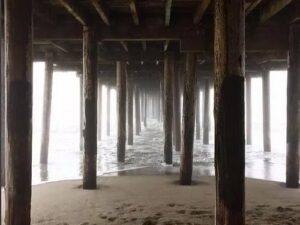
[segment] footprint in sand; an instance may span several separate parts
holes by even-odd
[[[287,208],[283,207],[280,206],[276,208],[276,211],[280,212],[284,212],[293,211],[293,209],[291,208],[285,207]]]
[[[169,203],[168,206],[170,207],[174,207],[175,205],[175,203]]]
[[[180,214],[185,214],[186,212],[186,210],[178,210],[177,213]]]
[[[190,212],[190,215],[197,215],[210,214],[210,212],[209,211],[201,210],[194,210]]]

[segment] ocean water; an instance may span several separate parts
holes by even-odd
[[[78,179],[82,177],[82,163],[83,155],[79,148],[79,79],[74,72],[66,73],[54,73],[53,86],[51,120],[49,154],[49,165],[39,165],[41,128],[44,72],[44,63],[34,63],[34,72],[33,111],[33,144],[32,183],[37,184],[54,181],[70,179]],[[126,163],[117,163],[116,150],[116,95],[115,90],[111,90],[111,136],[106,136],[106,87],[103,85],[102,134],[101,141],[98,141],[97,175],[118,175],[126,173],[133,174],[154,174],[175,173],[179,172],[179,153],[173,152],[173,167],[163,165],[163,135],[162,124],[153,118],[148,118],[148,128],[142,127],[141,136],[134,136],[134,145],[126,147]],[[262,147],[262,115],[261,78],[252,78],[252,127],[253,145],[246,147],[246,176],[254,178],[285,182],[285,175],[286,103],[286,71],[273,71],[271,75],[271,129],[272,153],[264,153]],[[201,140],[195,140],[194,149],[194,176],[199,177],[203,175],[214,175],[213,117],[211,118],[210,145],[203,145]],[[203,93],[200,93],[200,106],[202,110],[202,106]],[[212,116],[213,100],[210,104],[210,111]],[[213,90],[211,90],[211,100],[213,95]]]

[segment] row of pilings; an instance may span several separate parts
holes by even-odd
[[[215,159],[216,181],[216,224],[245,225],[245,176],[244,172],[245,164],[244,82],[245,66],[245,22],[244,1],[235,1],[215,0],[214,69],[214,76],[215,104],[214,108],[215,128]],[[5,220],[7,225],[30,225],[31,195],[32,116],[32,1],[28,0],[18,1],[6,1],[5,14],[5,59],[7,94],[7,127],[6,174],[6,211]],[[96,80],[97,62],[97,40],[93,26],[84,26],[83,31],[83,72],[82,133],[84,157],[83,189],[96,189],[97,122],[97,84]],[[289,53],[287,120],[287,187],[299,187],[299,119],[300,99],[299,56],[300,50],[299,39],[299,28],[292,24],[290,28]],[[180,180],[182,184],[191,184],[192,173],[195,103],[196,78],[195,67],[197,63],[195,53],[186,53],[186,74],[184,79],[182,132]],[[165,58],[164,79],[164,132],[165,136],[164,149],[166,162],[170,163],[172,159],[172,120],[173,116],[171,74],[174,70],[173,54],[167,53]],[[126,127],[126,63],[119,61],[116,66],[118,105],[118,133],[117,148],[119,161],[124,161],[125,153]]]

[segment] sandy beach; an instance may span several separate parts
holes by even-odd
[[[167,176],[134,176],[100,177],[98,179],[99,186],[98,190],[89,191],[80,189],[81,180],[55,182],[33,186],[32,197],[32,225],[105,225],[109,224],[114,225],[128,224],[147,225],[173,225],[186,224],[197,225],[209,225],[214,224],[214,202],[215,196],[214,177],[202,177],[195,181],[192,186],[180,186],[177,182],[178,177],[173,175]],[[300,189],[286,189],[281,183],[254,179],[246,179],[246,220],[248,225],[300,225]]]

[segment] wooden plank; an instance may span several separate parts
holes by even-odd
[[[194,24],[198,24],[202,18],[209,5],[211,1],[212,0],[202,0],[198,5],[194,15],[193,22]]]
[[[128,52],[128,48],[127,44],[123,41],[120,41],[120,43],[126,52]]]
[[[134,0],[129,0],[129,5],[132,16],[133,21],[135,25],[139,25],[139,18],[137,9],[136,5],[136,1]]]
[[[168,26],[170,25],[171,12],[172,4],[172,0],[166,0],[165,7],[165,25]]]
[[[262,1],[263,0],[253,0],[253,1],[249,3],[247,7],[245,8],[245,12],[246,16],[250,14]]]
[[[93,5],[96,10],[98,14],[101,18],[104,23],[108,26],[110,26],[110,22],[109,20],[107,11],[104,6],[102,0],[90,0],[92,5]]]
[[[58,0],[58,1],[73,17],[84,26],[88,25],[88,19],[85,13],[82,9],[82,7],[78,5],[72,0]]]
[[[260,22],[261,24],[264,23],[278,13],[284,8],[292,2],[292,0],[269,0],[267,4],[263,9],[260,14]]]

